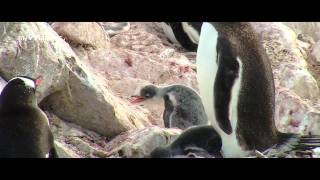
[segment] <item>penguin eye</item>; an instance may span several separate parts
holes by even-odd
[[[146,93],[145,96],[146,97],[150,97],[151,96],[150,93]]]

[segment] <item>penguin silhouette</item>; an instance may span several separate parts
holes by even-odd
[[[19,77],[12,78],[6,85],[0,95],[0,158],[54,158],[58,157],[54,144],[54,138],[49,126],[49,122],[45,114],[38,106],[36,96],[36,90],[42,79],[42,77],[35,79],[25,76],[17,76]]]

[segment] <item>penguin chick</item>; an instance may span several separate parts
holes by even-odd
[[[212,126],[208,125],[200,125],[202,126],[191,127],[187,129],[178,136],[176,140],[175,140],[169,145],[165,147],[159,147],[153,150],[150,155],[151,158],[200,158],[198,157],[207,158],[213,158],[211,157],[221,158],[222,156],[220,152],[222,146],[222,142],[221,138],[217,132],[216,132]]]
[[[41,81],[41,77],[34,79],[24,76],[19,76],[10,80],[4,88],[0,96],[0,158],[50,158],[57,157],[57,153],[54,146],[54,138],[49,126],[49,122],[46,116],[38,106],[36,96],[35,97],[36,89]]]
[[[175,127],[176,128],[185,129],[191,126],[200,125],[206,125],[208,122],[206,114],[202,103],[199,95],[192,89],[188,87],[181,85],[172,85],[164,87],[158,87],[154,85],[147,85],[141,89],[139,95],[135,96],[132,96],[131,103],[135,104],[149,99],[159,99],[163,98],[165,106],[165,109],[163,115],[164,124],[166,128],[171,128]]]

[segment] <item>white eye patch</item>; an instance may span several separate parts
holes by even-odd
[[[11,79],[8,83],[15,79],[19,79],[23,81],[25,85],[25,86],[30,87],[35,89],[35,84],[33,80],[27,78],[21,77],[18,77]]]

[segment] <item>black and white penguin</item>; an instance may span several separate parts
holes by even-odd
[[[0,158],[49,158],[58,157],[54,145],[54,138],[49,126],[49,122],[45,114],[37,105],[37,100],[35,95],[37,86],[41,83],[41,78],[34,79],[24,76],[18,76],[8,81],[8,82],[2,91],[0,97]]]
[[[169,145],[165,147],[158,147],[151,152],[150,157],[153,158],[212,158],[210,157],[220,158],[222,157],[220,151],[221,151],[222,141],[219,135],[212,126],[208,125],[202,125],[200,126],[191,127],[185,130]]]
[[[273,76],[270,62],[249,23],[241,23],[237,22],[221,23],[203,23],[197,54],[197,77],[199,85],[200,94],[209,120],[221,137],[223,142],[222,151],[224,157],[242,157],[246,156],[253,150],[264,151],[273,146],[280,151],[283,150],[293,150],[297,149],[302,150],[309,149],[320,145],[320,138],[316,136],[303,137],[299,135],[293,134],[282,133],[277,130],[274,122],[275,96],[275,90]]]
[[[147,85],[141,89],[138,95],[132,96],[131,103],[135,104],[149,99],[163,99],[165,104],[165,109],[163,115],[164,123],[166,128],[170,128],[177,127],[175,128],[185,129],[191,126],[204,125],[208,124],[208,122],[204,108],[200,97],[197,92],[190,88],[186,86],[182,85],[172,85],[164,87],[160,87],[153,85]]]
[[[101,26],[106,32],[110,38],[120,33],[130,30],[131,24],[130,26],[130,22],[99,22],[99,26],[100,24]]]
[[[172,43],[176,43],[180,45],[184,48],[190,51],[196,52],[199,40],[202,23],[203,22],[161,22],[161,26],[166,35]]]

